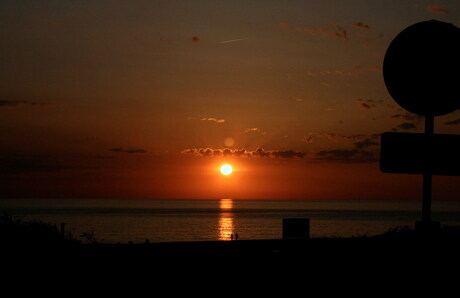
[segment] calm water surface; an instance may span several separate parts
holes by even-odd
[[[280,239],[282,235],[282,218],[310,218],[311,237],[343,237],[380,234],[392,227],[407,225],[413,226],[415,221],[421,218],[421,201],[329,201],[235,200],[228,199],[214,200],[83,200],[1,199],[0,204],[0,211],[27,220],[38,220],[58,225],[62,222],[66,223],[66,230],[77,238],[83,233],[93,233],[96,239],[106,243],[129,242],[144,242],[147,238],[151,242],[223,240],[230,240],[230,234],[238,233],[240,239]],[[432,219],[447,225],[460,225],[460,202],[446,201],[434,201]]]

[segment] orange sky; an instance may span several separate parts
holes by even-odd
[[[411,24],[433,18],[460,25],[460,6],[458,1],[320,1],[270,0],[261,5],[259,1],[112,1],[110,7],[103,1],[46,1],[6,1],[0,3],[0,182],[0,197],[119,198],[230,198],[253,199],[419,199],[421,195],[421,176],[384,174],[378,170],[379,134],[386,131],[423,132],[423,119],[403,110],[391,99],[384,85],[381,68],[385,51],[394,36]],[[433,199],[458,199],[459,177],[434,177]],[[459,111],[436,119],[435,132],[456,134],[460,132]],[[232,163],[236,171],[229,177],[221,176],[217,167],[224,162]]]

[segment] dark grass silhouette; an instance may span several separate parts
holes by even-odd
[[[354,289],[361,287],[362,280],[373,280],[384,288],[400,280],[412,285],[408,279],[420,273],[426,265],[436,274],[444,272],[446,267],[458,268],[460,227],[443,227],[438,235],[423,237],[410,227],[397,227],[377,236],[362,236],[346,238],[313,238],[301,240],[281,240],[195,241],[197,242],[111,244],[98,241],[91,233],[89,238],[83,234],[78,236],[87,240],[80,241],[69,234],[64,235],[56,226],[37,221],[23,221],[4,214],[0,219],[0,250],[2,254],[2,272],[16,281],[42,281],[46,288],[56,286],[64,281],[71,282],[71,287],[64,292],[76,286],[86,289],[89,284],[110,280],[105,286],[118,289],[119,285],[114,285],[114,279],[123,284],[135,278],[137,286],[142,277],[149,287],[159,287],[157,275],[164,276],[178,287],[178,276],[185,275],[186,279],[197,278],[200,286],[212,277],[222,279],[225,275],[232,283],[235,278],[248,281],[254,286],[255,278],[263,276],[275,279],[274,284],[287,285],[287,289],[305,290],[304,285],[310,285],[313,277],[343,292],[336,282],[339,281]],[[255,284],[262,289],[272,291],[272,284]],[[422,266],[420,260],[424,255],[425,259]]]
[[[28,221],[23,220],[4,213],[5,214],[0,215],[0,242],[3,247],[10,246],[43,246],[66,245],[76,245],[80,244],[80,241],[76,239],[69,233],[66,234],[59,230],[56,226],[36,220]]]
[[[149,263],[194,261],[201,262],[224,259],[278,262],[283,262],[287,264],[302,263],[309,264],[351,262],[355,264],[364,264],[368,262],[416,262],[419,256],[424,255],[438,260],[453,261],[460,258],[460,226],[443,226],[439,233],[429,235],[421,234],[412,228],[407,226],[393,228],[380,235],[372,236],[360,236],[345,238],[313,238],[301,240],[284,240],[280,239],[264,240],[208,241],[161,243],[129,243],[119,244],[103,243],[95,239],[94,235],[87,233],[79,235],[87,241],[78,240],[70,234],[64,234],[56,226],[38,221],[24,221],[5,214],[0,217],[0,241],[2,249],[10,250],[11,253],[37,257],[45,255],[52,256],[48,260],[63,260],[75,262],[79,259],[95,262],[107,261]]]

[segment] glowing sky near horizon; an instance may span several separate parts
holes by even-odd
[[[187,198],[418,199],[421,193],[421,178],[413,175],[381,174],[378,168],[379,135],[384,131],[423,132],[423,119],[401,109],[390,97],[384,85],[381,68],[385,51],[391,41],[401,30],[414,23],[431,19],[445,21],[460,26],[460,1],[450,1],[278,0],[256,1],[151,1],[143,0],[121,1],[15,1],[0,1],[0,177],[1,197],[60,197]],[[456,199],[460,188],[457,177],[434,177],[434,199]],[[435,132],[460,134],[460,113],[455,112],[436,119]],[[214,169],[227,162],[238,168],[238,173],[226,178]]]

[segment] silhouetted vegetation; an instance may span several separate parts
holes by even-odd
[[[384,236],[389,237],[394,236],[402,237],[406,236],[413,235],[415,231],[414,229],[408,226],[399,226],[397,227],[393,227],[388,230],[381,235]]]
[[[65,233],[54,225],[35,220],[27,221],[15,218],[7,214],[1,214],[0,219],[0,242],[2,247],[61,247],[65,246],[80,247],[93,247],[100,251],[116,251],[120,249],[132,249],[141,250],[149,253],[156,252],[160,254],[198,254],[219,253],[223,251],[230,254],[259,254],[264,253],[268,255],[304,255],[307,251],[317,253],[340,249],[345,250],[351,247],[360,251],[368,245],[379,244],[373,247],[387,247],[381,244],[401,243],[408,244],[418,244],[420,239],[433,239],[429,243],[439,247],[458,247],[460,243],[460,226],[447,226],[443,225],[437,233],[428,238],[424,237],[414,228],[407,226],[394,227],[379,235],[344,238],[314,238],[298,241],[283,240],[279,239],[267,240],[219,241],[204,241],[177,243],[162,243],[135,245],[103,244],[95,238],[94,233],[83,233],[79,236],[82,240],[75,239],[70,233]]]
[[[408,226],[399,226],[391,228],[382,234],[374,236],[373,238],[385,239],[392,240],[407,240],[409,241],[419,239],[432,239],[438,241],[448,241],[452,243],[460,243],[460,226],[442,225],[438,231],[433,232],[425,233],[418,231],[412,227]]]
[[[83,233],[79,236],[85,239],[86,243],[91,244],[96,244],[100,242],[95,238],[94,232],[86,232],[84,233]]]
[[[73,237],[70,233],[64,233],[61,231],[54,225],[35,220],[31,221],[24,221],[4,213],[5,214],[0,215],[0,241],[4,245],[69,245],[78,244],[81,242]]]

